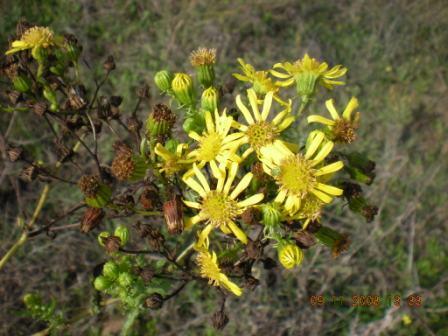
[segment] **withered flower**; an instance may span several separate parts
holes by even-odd
[[[229,319],[228,317],[223,310],[218,310],[213,314],[211,318],[212,324],[213,327],[218,330],[222,330],[226,326],[229,321]]]
[[[102,209],[89,207],[85,211],[82,219],[80,228],[81,232],[86,233],[90,232],[92,230],[100,224],[105,215],[104,211]]]
[[[145,306],[153,310],[157,310],[161,308],[162,308],[164,300],[163,296],[161,294],[157,293],[154,293],[148,297],[145,301]]]
[[[184,227],[183,226],[183,222],[182,201],[180,195],[174,195],[170,200],[165,202],[163,206],[164,215],[168,230],[170,234],[178,234],[182,232]]]

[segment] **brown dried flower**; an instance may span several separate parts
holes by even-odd
[[[92,230],[99,225],[104,217],[105,214],[103,210],[99,208],[94,208],[88,207],[85,212],[82,219],[80,228],[81,232],[86,233],[90,232]]]

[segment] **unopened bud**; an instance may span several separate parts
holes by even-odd
[[[301,264],[303,260],[303,252],[297,245],[289,243],[287,244],[279,247],[278,250],[278,258],[280,262],[286,269],[290,269],[296,266]]]
[[[270,203],[272,204],[267,204],[262,207],[262,213],[263,223],[264,225],[273,227],[279,225],[281,218],[281,214],[279,210],[277,205],[274,203]]]
[[[113,261],[109,261],[104,264],[102,272],[105,277],[111,280],[116,280],[119,275],[119,268],[117,264]]]
[[[30,89],[32,84],[30,80],[26,77],[21,75],[17,75],[16,77],[12,79],[13,85],[15,90],[20,91],[18,92],[24,93],[28,92]]]
[[[171,89],[171,84],[174,77],[172,73],[166,70],[162,70],[162,71],[157,72],[154,77],[154,81],[156,85],[161,92],[166,93],[170,91]]]
[[[208,111],[213,112],[218,108],[219,104],[219,93],[217,89],[213,87],[210,87],[205,90],[204,91],[201,97],[201,108],[204,110]]]
[[[120,242],[121,246],[123,246],[128,242],[129,238],[129,230],[126,226],[122,225],[120,225],[115,229],[114,234],[114,236],[116,236],[120,238]]]
[[[118,283],[123,287],[128,287],[132,285],[134,279],[133,279],[132,275],[127,272],[122,272],[124,273],[120,273],[118,277]]]
[[[195,100],[194,94],[193,83],[192,78],[188,74],[182,73],[176,73],[172,82],[172,89],[174,93],[176,98],[181,105],[190,106],[194,104]]]
[[[103,291],[107,289],[111,286],[112,282],[112,281],[104,276],[98,276],[94,281],[94,285],[95,289],[99,291]]]

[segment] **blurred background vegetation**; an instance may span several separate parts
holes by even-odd
[[[164,0],[1,0],[0,45],[6,51],[8,38],[14,32],[17,20],[22,17],[35,24],[51,26],[55,31],[75,34],[83,46],[83,58],[98,75],[105,56],[113,54],[118,65],[105,90],[125,96],[124,104],[129,111],[136,97],[135,90],[143,82],[151,82],[152,75],[162,67],[174,70],[189,67],[188,54],[199,45],[218,48],[218,74],[230,76],[237,69],[236,58],[241,56],[259,68],[269,68],[274,62],[298,59],[306,52],[319,59],[348,66],[347,85],[333,93],[339,106],[343,106],[353,94],[361,101],[361,136],[355,147],[360,150],[367,150],[377,163],[377,178],[368,192],[368,197],[380,207],[378,217],[371,223],[346,212],[335,212],[323,220],[351,235],[352,245],[348,252],[332,261],[329,251],[319,248],[308,251],[302,269],[274,276],[264,269],[257,270],[262,286],[238,299],[228,301],[230,323],[221,334],[280,335],[448,335],[448,250],[447,219],[448,161],[447,123],[448,7],[444,0],[348,1],[252,0],[248,1]],[[44,236],[30,241],[0,273],[0,335],[27,335],[46,327],[23,316],[21,298],[27,292],[40,292],[47,298],[55,297],[73,323],[71,333],[75,335],[110,335],[120,329],[123,321],[118,309],[112,305],[99,315],[82,315],[96,294],[91,285],[92,268],[106,258],[95,242],[95,235],[84,236],[77,232],[66,231],[52,240]],[[218,335],[210,326],[209,318],[218,303],[212,291],[197,291],[192,288],[157,312],[148,312],[143,333],[149,335]],[[4,253],[19,234],[15,221],[18,211],[29,213],[40,188],[38,184],[14,186],[9,178],[19,173],[14,167],[2,162],[1,185],[0,254]],[[400,308],[359,308],[330,304],[316,308],[307,301],[310,295],[341,296],[350,302],[352,295],[400,295],[404,299],[411,293],[417,293],[423,297],[423,307],[411,308],[404,301]],[[15,143],[25,145],[37,155],[46,157],[45,142],[49,138],[32,115],[18,115],[12,132]],[[51,192],[43,217],[47,219],[62,208],[67,208],[79,199],[79,195],[62,185]],[[0,115],[0,128],[4,133],[11,115]],[[311,112],[324,112],[322,103],[312,105]],[[102,137],[102,146],[109,146],[112,140]],[[17,189],[22,195],[21,205],[16,200]],[[157,94],[153,89],[153,102],[157,102]]]

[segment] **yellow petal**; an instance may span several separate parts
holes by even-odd
[[[254,124],[254,119],[253,119],[251,114],[247,107],[243,104],[240,94],[236,98],[236,102],[237,106],[242,113],[248,124],[250,125]]]
[[[339,196],[343,194],[343,190],[339,188],[329,185],[321,183],[317,183],[316,188],[328,194],[335,196]]]
[[[316,189],[312,189],[311,192],[312,193],[316,196],[322,201],[327,204],[331,202],[333,198],[330,196]]]
[[[186,200],[183,200],[183,203],[189,207],[197,209],[200,209],[201,208],[201,204],[199,203]]]
[[[220,279],[219,279],[222,286],[234,294],[238,296],[241,296],[242,294],[242,289],[237,285],[230,280],[228,278],[225,274],[221,273],[220,274]]]
[[[187,179],[184,179],[184,182],[192,189],[196,192],[203,198],[207,197],[206,196],[206,193],[204,189],[202,187],[196,180],[191,177]]]
[[[203,174],[198,168],[196,164],[193,164],[193,169],[196,176],[201,184],[201,185],[203,189],[206,193],[210,191],[210,188],[207,180]]]
[[[354,110],[358,108],[359,104],[358,99],[354,97],[353,96],[350,100],[343,113],[343,118],[347,120],[350,120],[351,115]]]
[[[279,203],[283,203],[286,197],[287,193],[286,189],[281,189],[280,192],[279,192],[274,200],[274,202]]]
[[[189,229],[194,225],[203,220],[200,215],[196,215],[192,217],[186,217],[184,220],[184,225],[185,229]]]
[[[257,98],[255,91],[253,89],[249,89],[248,91],[247,89],[248,94],[249,102],[251,106],[254,116],[256,121],[260,121],[261,117],[258,107]]]
[[[238,164],[234,162],[232,162],[231,165],[227,179],[223,189],[223,193],[226,195],[228,195],[232,184],[237,173],[238,169]]]
[[[318,154],[314,157],[313,162],[313,166],[324,160],[334,147],[334,143],[330,141],[328,141],[321,149]]]
[[[264,194],[260,193],[253,195],[246,199],[237,203],[238,207],[243,208],[251,206],[256,204],[262,201],[264,197]]]
[[[230,196],[231,199],[236,199],[240,193],[244,191],[247,188],[251,181],[253,177],[253,174],[251,173],[247,173],[241,180],[231,193]]]
[[[315,136],[312,140],[305,154],[305,158],[308,159],[310,159],[315,153],[318,148],[321,144],[325,136],[324,133],[320,132],[315,135]]]
[[[263,107],[261,115],[261,119],[264,120],[266,120],[269,114],[272,104],[273,97],[274,93],[271,91],[266,94],[266,95],[263,102]]]
[[[194,131],[190,131],[188,134],[189,137],[197,141],[201,141],[202,137]]]
[[[315,122],[330,126],[334,125],[335,123],[334,121],[324,117],[317,115],[312,115],[307,118],[308,123],[312,123]]]
[[[232,221],[230,221],[226,224],[238,240],[239,239],[242,243],[247,244],[248,240],[246,234]]]
[[[339,119],[339,116],[334,106],[334,102],[333,99],[330,99],[326,101],[325,104],[333,119],[334,120]]]
[[[343,168],[343,163],[342,161],[339,161],[332,163],[321,168],[317,170],[314,174],[315,176],[319,176],[329,174],[337,171]]]

